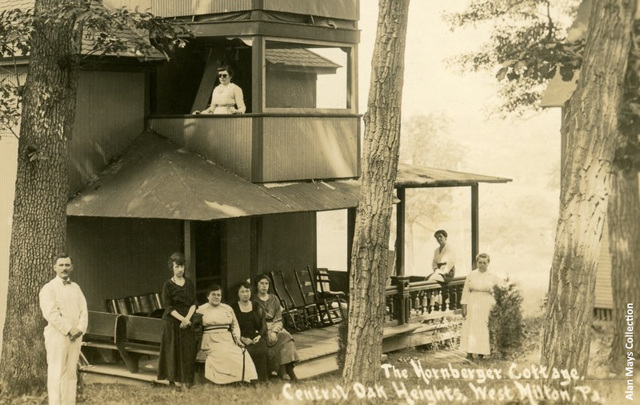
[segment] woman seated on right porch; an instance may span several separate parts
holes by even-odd
[[[269,367],[271,371],[277,371],[280,378],[283,379],[286,371],[292,381],[297,380],[294,370],[295,363],[299,361],[299,357],[295,345],[293,338],[289,332],[283,328],[281,308],[278,297],[268,293],[270,284],[269,277],[265,274],[260,274],[256,279],[256,302],[261,306],[265,313],[267,324],[267,340],[269,363]]]

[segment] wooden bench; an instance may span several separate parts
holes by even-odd
[[[123,315],[89,310],[87,331],[83,338],[83,346],[92,348],[117,350],[129,371],[136,374],[139,369],[139,359],[141,355],[159,356],[164,326],[164,321],[158,318],[129,315]],[[196,344],[199,349],[202,338],[202,316],[195,313],[192,318],[196,335]]]
[[[92,311],[88,311],[88,323],[86,332],[83,337],[83,346],[117,350],[117,344],[124,337],[123,322],[118,322],[120,315],[111,313]]]
[[[121,352],[121,344],[124,340],[125,335],[124,324],[120,318],[120,315],[111,313],[92,311],[88,311],[88,323],[86,332],[83,337],[82,347],[95,349],[91,354],[99,354],[109,362],[115,362],[117,358],[114,351]],[[83,356],[84,361],[88,364],[87,358]]]
[[[161,343],[164,327],[164,323],[163,319],[130,315],[121,315],[125,325],[125,333],[120,352],[128,368],[131,373],[137,373],[139,359],[142,354],[154,356],[159,356]]]
[[[121,354],[128,368],[131,373],[137,373],[140,355],[159,356],[164,326],[164,321],[158,318],[129,315],[121,315],[125,325],[125,331],[123,343],[119,345]],[[202,316],[199,314],[194,314],[192,318],[196,336],[196,347],[199,348],[202,337]]]

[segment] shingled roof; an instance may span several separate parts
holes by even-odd
[[[109,56],[122,57],[132,57],[149,61],[154,61],[165,60],[166,56],[161,52],[154,49],[150,55],[144,55],[132,49],[115,54],[113,53],[106,54]],[[5,10],[18,9],[26,10],[34,7],[35,0],[0,0],[0,12]],[[82,45],[81,54],[86,55],[95,53],[94,49],[96,42],[94,37],[89,33],[84,33],[82,39]],[[148,39],[143,35],[130,28],[126,28],[117,32],[118,36],[122,39],[127,39],[132,40],[138,38],[148,42]],[[96,7],[105,7],[103,4],[95,4]]]
[[[266,49],[266,60],[272,64],[290,68],[298,68],[311,69],[320,73],[335,73],[336,69],[342,66],[318,54],[307,49],[299,48],[284,48],[280,49]]]

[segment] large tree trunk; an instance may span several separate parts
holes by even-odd
[[[629,54],[628,65],[625,80],[625,94],[619,113],[619,128],[611,178],[611,192],[609,198],[607,217],[610,244],[609,251],[612,262],[611,279],[613,298],[613,335],[609,363],[612,371],[621,372],[626,364],[628,348],[625,332],[627,332],[627,321],[625,317],[628,303],[636,305],[640,302],[640,201],[638,180],[639,160],[638,118],[634,106],[639,102],[638,89],[640,82],[640,59],[636,50],[640,42],[640,21],[636,20],[632,36],[633,46]],[[640,328],[633,328],[633,341],[640,342]],[[639,353],[638,345],[634,345],[635,359]]]
[[[343,377],[346,382],[359,382],[367,386],[379,380],[380,363],[381,359],[388,249],[394,185],[397,173],[401,116],[401,108],[404,65],[404,56],[409,0],[380,0],[377,31],[372,64],[372,74],[367,113],[364,119],[365,125],[362,184],[358,204],[351,262],[348,342]]]
[[[40,392],[46,387],[46,363],[43,338],[44,321],[39,309],[38,294],[41,287],[53,277],[52,256],[64,250],[66,241],[66,211],[68,180],[68,139],[74,119],[77,75],[74,63],[79,53],[79,36],[74,34],[72,21],[64,20],[57,25],[37,24],[32,39],[28,74],[25,84],[18,154],[18,162],[10,252],[10,263],[7,308],[0,371],[0,388],[4,394],[18,394]],[[60,3],[60,0],[38,0],[35,4],[36,13]]]
[[[640,201],[637,168],[614,170],[612,176],[612,191],[609,198],[608,213],[607,219],[610,242],[610,250],[612,261],[612,273],[613,309],[612,314],[614,335],[611,347],[610,362],[613,371],[622,371],[626,362],[628,349],[624,347],[627,342],[625,335],[628,326],[625,317],[629,302],[637,306],[640,302]],[[640,328],[633,327],[633,342],[640,342]],[[633,345],[634,358],[638,358],[639,351],[637,343]]]
[[[563,163],[560,205],[560,216],[557,229],[553,262],[550,276],[549,295],[542,349],[542,363],[548,366],[562,368],[575,368],[584,376],[587,370],[597,261],[603,224],[607,208],[607,195],[610,189],[609,181],[617,131],[617,120],[631,40],[632,23],[635,10],[635,0],[596,0],[593,5],[589,25],[584,60],[576,90],[568,103],[563,121],[562,130],[567,140],[567,155]]]

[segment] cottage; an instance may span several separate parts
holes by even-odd
[[[158,292],[167,278],[166,259],[174,250],[186,253],[188,277],[195,281],[199,300],[203,302],[205,289],[214,281],[227,288],[262,272],[317,267],[317,212],[345,209],[348,220],[345,240],[350,250],[359,188],[362,116],[358,112],[358,0],[246,0],[195,2],[190,1],[104,0],[104,6],[147,9],[159,16],[190,22],[197,36],[168,61],[159,55],[140,61],[134,54],[103,60],[98,70],[82,70],[78,89],[76,121],[70,147],[67,249],[79,271],[76,278],[86,295],[90,311],[106,311],[109,300]],[[506,183],[509,179],[429,168],[401,165],[396,186],[398,199],[395,274],[403,276],[405,189],[410,188],[441,187],[470,187],[471,203],[472,254],[478,253],[479,227],[479,183]],[[192,111],[205,109],[217,80],[217,68],[229,65],[234,71],[233,82],[242,88],[247,111],[240,115],[193,115]],[[407,294],[390,318],[403,324],[411,317],[406,311],[435,305],[420,288],[401,283],[390,288],[388,296]]]

